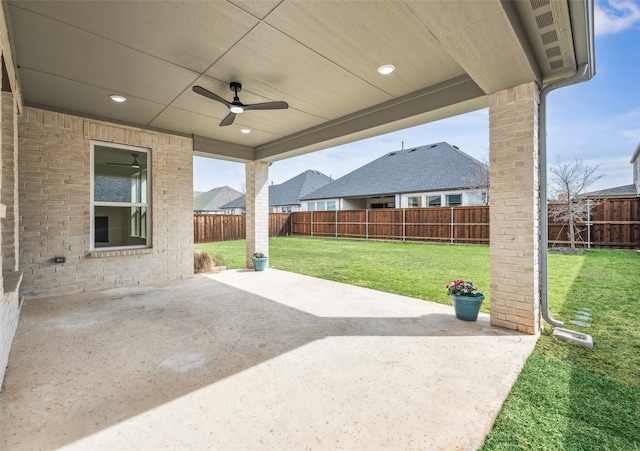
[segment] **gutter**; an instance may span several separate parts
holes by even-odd
[[[563,341],[571,341],[585,347],[593,348],[593,338],[589,335],[562,328],[564,322],[553,318],[549,309],[548,294],[548,217],[547,194],[547,166],[546,97],[548,93],[556,89],[587,81],[591,78],[593,72],[589,70],[589,64],[580,64],[576,73],[568,78],[548,85],[540,91],[539,122],[539,149],[540,155],[539,164],[540,199],[539,204],[540,226],[540,247],[539,251],[540,265],[540,308],[544,320],[554,327],[554,336]]]

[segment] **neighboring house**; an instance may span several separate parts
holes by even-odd
[[[598,198],[617,198],[637,196],[638,194],[637,189],[635,184],[631,184],[591,192],[585,193],[579,197]],[[566,194],[564,197],[564,202],[566,202]],[[563,201],[561,200],[559,195],[559,202]]]
[[[482,179],[482,172],[487,170],[482,163],[446,142],[391,152],[340,178],[322,188],[302,197],[302,209],[306,211],[425,207],[481,205],[487,190],[479,191],[472,181]]]
[[[585,193],[581,196],[592,198],[616,198],[640,196],[640,143],[634,153],[630,161],[633,166],[633,183],[628,185],[619,186],[602,190]]]
[[[238,198],[243,197],[242,193],[228,186],[222,186],[203,193],[194,198],[194,213],[215,214],[220,214],[224,213],[223,205]]]
[[[269,213],[284,213],[300,211],[300,198],[330,183],[332,179],[319,171],[312,170],[308,170],[280,184],[269,186]],[[245,195],[241,197],[222,206],[226,214],[241,214],[245,213],[246,203]]]

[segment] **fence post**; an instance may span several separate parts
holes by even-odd
[[[450,243],[453,244],[454,242],[454,207],[451,207],[451,221],[450,228],[451,232],[450,237]]]
[[[224,219],[226,218],[221,218],[220,225],[221,223],[221,240],[224,241],[224,221],[225,223]]]
[[[311,226],[310,232],[311,230],[311,234],[312,238],[314,236],[313,231],[313,213],[315,212],[311,211],[310,228]]]
[[[587,199],[587,231],[588,235],[587,246],[589,250],[591,247],[591,204],[590,199]]]
[[[335,236],[337,239],[338,235],[338,210],[336,210],[335,213]]]
[[[369,227],[368,215],[368,211],[366,208],[365,213],[365,232],[366,236],[365,239],[368,240],[369,238],[368,225]]]
[[[403,221],[402,236],[402,240],[403,242],[406,241],[406,209],[403,209]]]

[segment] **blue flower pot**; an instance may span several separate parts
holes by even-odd
[[[454,307],[456,318],[466,321],[476,321],[477,319],[484,296],[482,293],[478,293],[478,295],[474,297],[470,296],[464,296],[450,295]]]
[[[264,271],[266,267],[268,258],[264,257],[266,258],[252,258],[253,263],[255,271]]]

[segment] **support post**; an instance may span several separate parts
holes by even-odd
[[[269,163],[257,161],[252,161],[245,164],[246,180],[246,266],[253,269],[253,262],[250,255],[258,250],[268,255],[269,249],[269,216],[268,218],[269,204],[268,171]]]
[[[490,302],[491,324],[532,334],[538,334],[541,328],[540,297],[540,273],[539,250],[540,243],[539,186],[538,168],[539,164],[538,125],[539,92],[536,83],[528,83],[489,95],[490,149]]]

